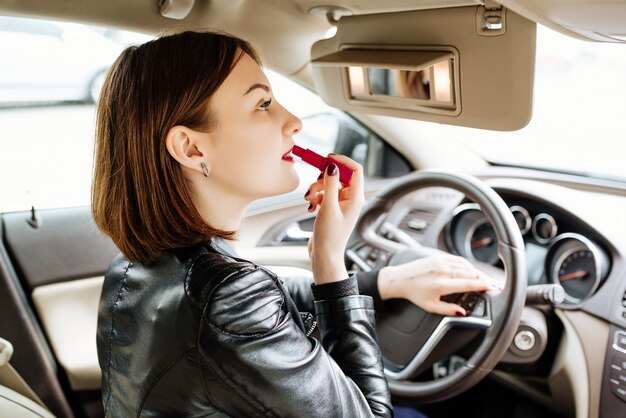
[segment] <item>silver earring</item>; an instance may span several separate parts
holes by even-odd
[[[210,175],[210,172],[208,168],[206,163],[204,162],[201,163],[202,171],[204,176],[207,177]]]

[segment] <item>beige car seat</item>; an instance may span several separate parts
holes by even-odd
[[[35,417],[50,418],[55,418],[28,385],[10,365],[9,361],[13,353],[13,346],[6,340],[0,338],[0,417],[23,418],[31,418]]]

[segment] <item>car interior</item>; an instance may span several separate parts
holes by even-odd
[[[376,314],[376,331],[394,404],[417,409],[429,417],[611,417],[626,417],[626,172],[623,162],[626,141],[623,98],[626,94],[626,1],[558,0],[175,0],[0,0],[0,48],[7,48],[0,67],[0,187],[5,202],[0,207],[0,417],[102,417],[101,378],[95,338],[99,299],[105,272],[118,250],[95,226],[88,201],[93,149],[94,103],[105,72],[96,50],[111,63],[127,44],[144,42],[158,35],[188,29],[219,29],[248,40],[258,49],[278,100],[302,119],[305,130],[294,140],[320,153],[343,153],[362,163],[366,177],[366,201],[344,256],[351,271],[369,271],[444,252],[464,257],[502,284],[502,291],[447,295],[468,310],[468,317],[443,317],[425,312],[406,300],[390,299]],[[233,247],[241,256],[284,276],[312,276],[307,244],[315,217],[301,196],[318,173],[305,166],[296,192],[253,202]],[[56,25],[40,47],[36,42],[45,35],[18,28],[23,23]],[[62,74],[81,65],[72,59],[82,56],[88,63],[81,75],[54,81],[52,69]],[[87,48],[61,54],[61,42],[75,42],[89,38]],[[14,65],[22,55],[30,58],[25,68]]]

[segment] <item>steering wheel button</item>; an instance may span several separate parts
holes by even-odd
[[[461,298],[459,302],[459,303],[465,310],[469,312],[472,311],[478,299],[478,297],[476,293],[465,293]]]
[[[473,310],[472,309],[471,315],[474,316],[481,317],[485,315],[485,302],[481,297],[476,303]]]
[[[471,300],[467,302],[464,307],[466,310],[467,311],[472,311],[475,305],[475,300]]]

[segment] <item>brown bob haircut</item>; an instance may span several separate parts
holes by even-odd
[[[169,250],[186,247],[213,237],[234,238],[236,231],[223,231],[207,225],[192,203],[191,193],[180,165],[168,153],[165,143],[166,134],[173,126],[182,125],[194,130],[210,132],[216,124],[209,111],[209,101],[245,52],[260,64],[254,49],[245,41],[224,33],[193,31],[187,31],[161,37],[139,46],[127,47],[110,68],[100,95],[97,107],[94,168],[92,190],[92,210],[95,222],[101,231],[112,238],[120,251],[131,261],[145,264],[155,261]]]

